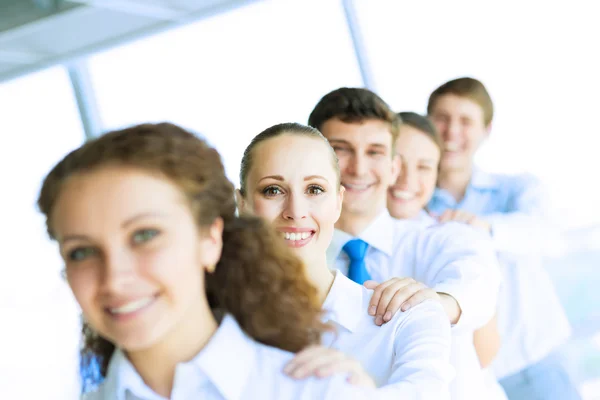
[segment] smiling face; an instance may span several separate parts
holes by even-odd
[[[396,151],[400,158],[401,166],[398,178],[395,183],[388,191],[388,209],[392,217],[402,219],[416,217],[427,204],[431,198],[435,189],[437,177],[437,172],[440,159],[440,150],[438,146],[427,134],[409,125],[403,125],[400,129],[400,133],[395,145]]]
[[[485,124],[484,110],[475,102],[467,98],[451,94],[445,94],[436,99],[431,110],[430,117],[441,137],[445,146],[441,159],[440,172],[470,168],[475,153],[482,143],[489,135],[491,126]]]
[[[246,197],[240,197],[241,208],[245,211],[253,213],[268,220],[281,234],[287,243],[308,266],[315,260],[321,262],[331,241],[335,223],[339,217],[343,195],[338,189],[338,175],[333,165],[331,150],[324,141],[318,138],[296,134],[283,134],[259,143],[252,151],[254,162],[249,172],[246,184]]]
[[[65,262],[68,282],[83,312],[85,319],[99,334],[127,351],[146,349],[156,344],[167,342],[172,346],[179,346],[188,332],[201,330],[201,309],[208,307],[204,285],[205,266],[216,266],[222,247],[222,225],[215,223],[200,233],[187,201],[178,187],[169,180],[134,169],[122,167],[102,167],[91,172],[73,175],[64,183],[52,214],[52,225]]]
[[[345,189],[342,217],[369,219],[375,219],[385,206],[387,190],[395,180],[397,173],[397,165],[392,154],[392,136],[389,123],[378,120],[366,120],[360,123],[347,123],[335,118],[325,122],[322,127],[322,133],[327,138],[334,149],[339,160],[341,175],[341,182]]]

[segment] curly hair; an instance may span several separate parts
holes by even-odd
[[[38,206],[46,218],[47,229],[51,238],[56,240],[52,223],[52,212],[66,180],[75,175],[114,165],[134,168],[160,175],[176,184],[186,196],[200,230],[221,217],[224,223],[222,255],[214,273],[206,275],[206,293],[213,308],[219,308],[233,316],[248,335],[259,342],[295,353],[310,344],[318,343],[321,335],[329,327],[321,322],[321,308],[316,289],[308,282],[303,264],[287,247],[267,223],[256,217],[237,217],[233,184],[227,179],[220,155],[202,139],[178,126],[168,123],[140,125],[108,133],[83,145],[66,156],[46,176],[39,195]],[[85,321],[83,328],[84,342],[81,356],[96,356],[100,361],[101,376],[105,376],[115,345],[97,334]]]

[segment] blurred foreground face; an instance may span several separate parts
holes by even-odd
[[[187,331],[199,329],[198,307],[207,303],[204,288],[204,266],[214,266],[219,258],[222,244],[211,239],[209,234],[201,236],[183,193],[169,180],[134,169],[119,167],[104,167],[91,172],[72,176],[65,184],[57,200],[52,219],[62,256],[65,261],[68,282],[83,312],[85,318],[100,335],[127,351],[143,350],[159,344],[177,345]]]

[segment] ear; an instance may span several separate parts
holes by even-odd
[[[343,201],[345,193],[345,188],[341,185],[337,195],[337,202],[336,213],[335,222],[336,222],[340,219],[343,203]]]
[[[235,189],[235,197],[238,210],[239,214],[246,213],[247,202],[239,189]]]
[[[492,122],[490,122],[486,127],[485,129],[486,137],[487,139],[490,136],[492,128]]]
[[[217,217],[211,225],[203,229],[199,238],[198,255],[199,262],[208,273],[213,273],[218,262],[220,260],[223,246],[223,235],[224,223],[222,218]]]

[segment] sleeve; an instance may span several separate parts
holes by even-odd
[[[402,317],[402,321],[396,331],[394,342],[394,357],[391,375],[386,384],[378,389],[378,395],[382,398],[397,399],[450,400],[449,385],[455,374],[454,368],[450,365],[451,332],[446,313],[441,305],[433,301],[426,301],[395,317]]]
[[[510,193],[505,211],[494,213],[481,217],[490,223],[493,242],[495,249],[500,252],[516,255],[544,254],[550,252],[560,238],[557,229],[549,220],[549,210],[548,197],[540,181],[531,176],[514,177],[503,184],[510,186]]]
[[[478,230],[464,224],[452,222],[432,227],[425,231],[424,239],[418,246],[417,261],[418,265],[417,270],[422,271],[424,283],[438,292],[451,295],[458,303],[461,309],[460,319],[453,329],[461,329],[475,330],[486,324],[495,315],[501,278],[496,252],[489,236]]]

